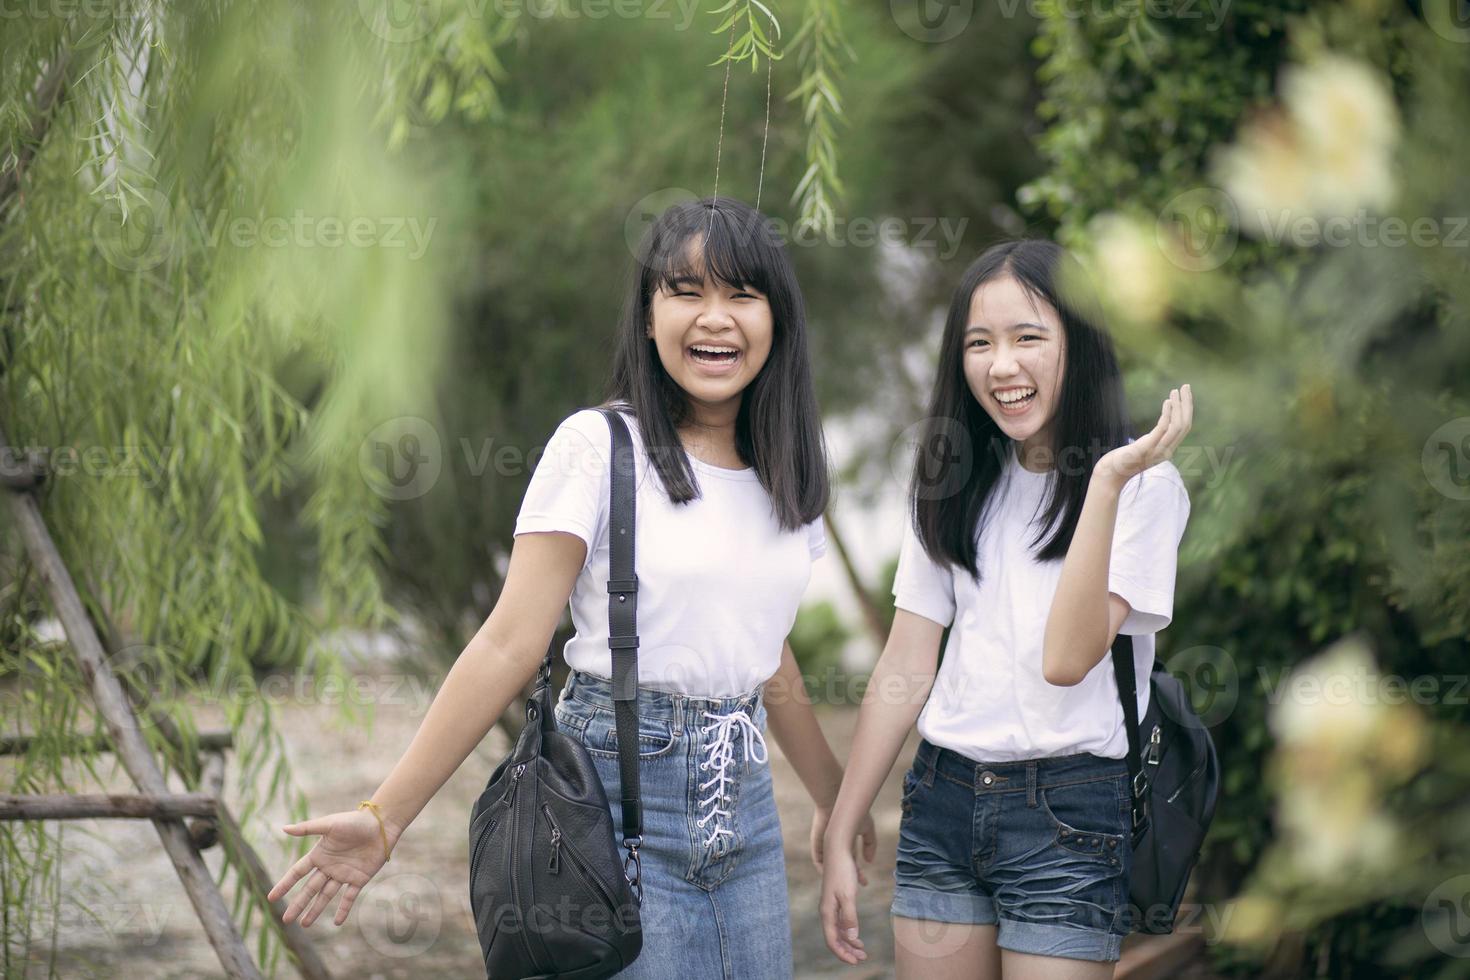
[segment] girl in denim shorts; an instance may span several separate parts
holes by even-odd
[[[912,521],[905,534],[894,586],[896,612],[892,631],[868,686],[842,788],[826,831],[822,913],[827,944],[847,964],[865,960],[854,903],[858,874],[849,852],[852,838],[916,721],[922,740],[904,779],[892,909],[898,978],[1109,978],[1130,923],[1128,880],[1131,860],[1126,735],[1108,651],[1118,632],[1132,635],[1137,677],[1150,676],[1155,634],[1170,621],[1178,548],[1190,508],[1183,482],[1169,458],[1192,424],[1190,386],[1171,391],[1151,432],[1130,441],[1119,370],[1096,304],[1084,298],[1082,269],[1051,241],[1024,240],[995,245],[970,266],[953,298],[941,343],[939,369],[910,487]],[[1148,685],[1139,686],[1139,714],[1147,709]]]

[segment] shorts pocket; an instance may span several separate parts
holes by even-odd
[[[1126,774],[1116,777],[1042,788],[1039,792],[1039,802],[1054,828],[1056,845],[1074,854],[1093,858],[1116,867],[1122,867],[1125,846],[1124,827],[1120,818],[1118,782],[1127,780]]]
[[[903,778],[900,802],[901,813],[905,818],[911,813],[912,805],[912,797],[918,785],[918,777],[911,766],[906,772]]]

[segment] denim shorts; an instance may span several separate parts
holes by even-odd
[[[1128,884],[1132,861],[1127,761],[1083,754],[1010,762],[978,762],[923,740],[904,779],[892,915],[916,919],[997,926],[997,945],[1021,953],[1099,961],[1116,961],[1129,926]]]
[[[641,953],[629,967],[615,975],[622,980],[781,980],[792,976],[792,949],[783,843],[763,734],[767,714],[760,689],[736,697],[707,699],[638,688],[640,794],[643,808]],[[574,669],[554,711],[558,728],[577,737],[590,753],[608,796],[620,855],[623,851],[617,735],[610,684],[607,680]]]

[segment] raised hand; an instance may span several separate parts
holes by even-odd
[[[306,882],[292,899],[282,917],[286,924],[299,917],[302,927],[310,927],[339,891],[343,891],[333,923],[339,927],[345,922],[359,892],[386,862],[383,833],[387,832],[389,849],[396,842],[399,831],[387,823],[381,831],[378,821],[370,811],[361,809],[341,812],[285,826],[283,831],[294,836],[321,835],[320,839],[307,854],[300,858],[269,892],[268,899],[272,901],[284,896],[301,880]]]
[[[1155,465],[1170,458],[1192,426],[1193,404],[1190,385],[1186,384],[1173,390],[1163,404],[1159,421],[1151,431],[1131,443],[1114,449],[1101,458],[1094,469],[1094,477],[1108,480],[1119,488],[1134,476]]]

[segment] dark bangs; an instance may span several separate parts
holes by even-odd
[[[729,199],[721,199],[718,206],[697,211],[676,207],[665,214],[673,219],[659,234],[650,234],[645,240],[647,251],[639,260],[652,276],[652,293],[662,288],[672,292],[682,279],[713,281],[734,289],[752,288],[769,297],[777,277],[773,272],[780,263],[777,253],[780,247],[761,225],[766,222],[764,216],[751,210],[748,216],[736,210]]]

